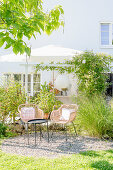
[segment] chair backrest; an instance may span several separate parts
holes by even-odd
[[[53,121],[57,121],[57,122],[61,120],[65,120],[70,122],[74,120],[75,119],[78,107],[76,104],[72,104],[66,105],[68,104],[62,104],[64,105],[60,105],[62,106],[57,110],[52,111],[50,119]]]
[[[62,108],[73,109],[77,110],[78,108],[77,104],[65,104],[61,105],[62,106],[59,108],[61,112]]]
[[[29,120],[33,119],[38,118],[42,119],[43,117],[43,111],[36,106],[38,105],[32,104],[21,104],[18,108],[18,110],[20,114],[20,116],[23,122],[27,123]]]
[[[68,121],[70,120],[71,122],[73,118],[73,121],[75,119],[78,107],[76,104],[65,104],[61,105],[61,107],[59,108],[60,114],[60,116],[61,114],[60,119],[64,119]],[[71,120],[70,118],[71,116]],[[72,113],[74,114],[71,114]]]

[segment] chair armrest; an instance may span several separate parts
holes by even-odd
[[[50,119],[52,121],[59,121],[60,117],[60,113],[59,110],[54,110],[51,112]]]
[[[68,123],[72,122],[72,120],[73,122],[76,117],[76,113],[74,112],[73,111],[70,115],[70,117],[68,121]]]
[[[36,109],[35,107],[36,115],[35,114],[36,118],[43,119],[44,118],[44,114],[43,110],[42,110],[37,107]]]

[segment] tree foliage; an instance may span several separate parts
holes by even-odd
[[[5,43],[5,49],[12,47],[15,54],[19,54],[17,53],[23,54],[25,51],[29,56],[30,54],[30,48],[26,45],[28,44],[24,41],[24,37],[27,37],[29,41],[33,35],[34,37],[35,39],[36,37],[36,33],[42,34],[40,33],[44,32],[48,34],[48,35],[52,33],[52,31],[58,29],[61,24],[63,27],[64,22],[60,19],[64,12],[61,6],[60,5],[49,11],[48,13],[44,12],[42,5],[42,0],[1,0],[0,5],[0,47],[2,47]]]

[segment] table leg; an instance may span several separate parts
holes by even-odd
[[[28,122],[27,124],[27,130],[28,142],[28,146],[29,144],[29,133],[28,126]]]
[[[24,135],[24,139],[25,141],[26,133],[26,123],[24,123],[25,131]]]
[[[40,127],[40,140],[41,142],[41,137],[42,133],[41,128],[41,124]]]
[[[36,145],[36,124],[34,124],[35,128],[35,147]]]
[[[49,131],[48,124],[48,120],[47,122],[47,128],[48,140],[48,144],[49,142]]]

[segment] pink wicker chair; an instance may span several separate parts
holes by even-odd
[[[21,120],[25,123],[27,123],[29,120],[34,119],[43,119],[44,117],[44,112],[40,109],[36,106],[38,105],[32,104],[23,104],[19,105],[18,109],[20,116]]]
[[[74,124],[73,121],[75,120],[77,112],[78,106],[76,104],[72,104],[66,105],[68,104],[65,104],[61,105],[61,107],[57,110],[53,110],[51,113],[50,117],[51,121],[55,124],[60,124],[64,125],[64,126],[66,129],[66,142],[67,140],[67,130],[66,125],[70,123],[72,123],[74,128],[75,134],[77,135],[76,129]],[[70,114],[68,114],[68,116],[66,118],[62,116],[62,112],[65,112],[63,113],[65,116],[66,111],[67,113],[69,109]]]
[[[25,125],[25,130],[27,131],[28,137],[28,145],[29,143],[29,139],[28,124],[29,122],[28,121],[36,119],[43,119],[44,117],[44,112],[40,109],[36,106],[38,105],[32,104],[23,104],[19,105],[18,109],[20,116],[20,117],[22,121]],[[41,141],[41,136],[43,136],[41,130],[41,126],[40,129],[40,139]],[[35,140],[35,145],[36,143],[36,138]],[[36,128],[35,126],[35,130],[36,132]],[[25,134],[24,137],[25,139]],[[27,128],[26,126],[27,124]]]

